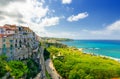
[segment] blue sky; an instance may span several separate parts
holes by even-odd
[[[5,23],[12,24],[28,26],[36,32],[39,36],[56,37],[68,38],[79,39],[120,39],[120,0],[0,0],[0,21],[1,25],[7,24]]]
[[[109,27],[109,25],[115,23],[117,21],[119,21],[120,17],[120,1],[118,0],[72,0],[72,2],[68,4],[63,4],[58,0],[54,0],[52,1],[49,3],[50,2],[45,3],[48,4],[50,8],[55,10],[54,14],[52,15],[63,16],[66,18],[62,19],[62,20],[57,26],[48,28],[46,29],[50,32],[54,32],[54,33],[58,32],[62,33],[63,32],[68,33],[66,32],[75,34],[80,33],[82,34],[80,34],[71,36],[67,36],[69,37],[79,39],[120,39],[120,35],[119,35],[120,33],[116,35],[112,34],[105,35],[104,33],[102,34],[90,34],[89,32],[97,31],[101,30],[101,32],[105,32],[107,31],[102,31],[107,27]],[[86,18],[80,19],[77,21],[70,22],[66,20],[69,16],[74,15],[76,15],[80,13],[84,13],[87,12],[88,16]],[[118,28],[120,28],[120,23],[119,26]],[[80,32],[83,31],[84,31],[84,32]],[[86,34],[85,32],[86,31]]]

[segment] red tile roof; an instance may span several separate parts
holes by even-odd
[[[16,28],[15,27],[7,26],[3,26],[3,28],[5,28],[7,30],[16,30]]]
[[[14,34],[0,34],[0,38],[11,36]]]

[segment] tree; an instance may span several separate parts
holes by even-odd
[[[6,72],[7,72],[5,68],[6,64],[7,63],[3,62],[5,61],[0,58],[0,77],[4,76]]]
[[[15,76],[15,78],[19,78],[26,74],[28,72],[28,68],[27,67],[24,63],[20,61],[14,61],[16,60],[8,62],[9,67],[10,65],[11,70],[10,74],[11,76]]]
[[[50,53],[48,52],[46,48],[44,50],[44,56],[45,60],[49,58],[50,58]]]

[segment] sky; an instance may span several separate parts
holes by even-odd
[[[120,40],[120,0],[0,0],[0,24],[1,26],[5,24],[13,24],[25,26],[29,27],[40,36],[45,37],[56,37],[63,38],[82,39],[105,39]]]

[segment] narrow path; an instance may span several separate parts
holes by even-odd
[[[38,73],[36,77],[32,79],[41,79],[41,73]]]
[[[45,63],[46,67],[46,68],[48,72],[51,76],[52,79],[62,79],[60,75],[59,75],[54,67],[51,59],[47,59]]]
[[[45,69],[45,63],[43,54],[44,52],[44,48],[42,46],[40,50],[41,50],[40,58],[41,68],[41,75],[42,77],[40,78],[44,79],[48,79],[46,78]]]
[[[42,47],[40,47],[40,53],[38,54],[39,56],[38,55],[39,59],[40,62],[39,63],[41,67],[41,70],[34,79],[48,79],[46,78],[45,69],[45,63],[43,54],[44,52],[44,48]]]

